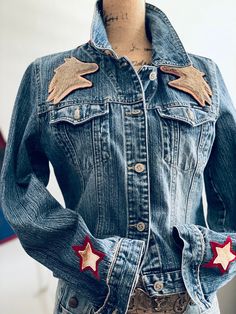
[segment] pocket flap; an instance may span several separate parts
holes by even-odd
[[[64,106],[58,107],[54,107],[50,112],[50,124],[62,121],[66,121],[71,123],[75,125],[80,124],[93,118],[108,113],[108,105],[107,103],[97,104],[86,103],[83,103],[79,104],[67,104]]]
[[[161,117],[166,118],[174,119],[176,120],[180,120],[189,124],[193,126],[195,126],[199,125],[208,121],[212,121],[216,120],[216,115],[211,111],[201,108],[186,106],[167,106],[165,107],[158,107],[156,108]]]

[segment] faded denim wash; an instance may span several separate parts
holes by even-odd
[[[54,277],[59,278],[54,313],[126,313],[131,295],[140,274],[150,296],[177,293],[187,290],[194,304],[188,313],[219,313],[216,291],[236,276],[236,261],[232,262],[226,272],[222,274],[217,267],[200,267],[212,259],[211,241],[223,244],[229,235],[232,240],[232,250],[236,251],[236,110],[217,64],[209,58],[186,52],[176,32],[165,14],[157,7],[146,2],[147,34],[152,42],[152,64],[146,64],[137,72],[128,57],[117,55],[110,45],[102,18],[101,1],[96,0],[89,41],[69,50],[39,57],[29,64],[22,78],[13,109],[1,176],[1,204],[6,218],[17,234],[26,253],[52,271]],[[55,106],[47,100],[49,84],[54,74],[54,69],[71,56],[87,62],[96,62],[99,66],[98,72],[85,75],[93,83],[92,87],[73,90]],[[205,73],[204,78],[212,90],[212,104],[203,107],[188,93],[172,88],[167,83],[176,77],[160,71],[160,65],[172,65],[180,68],[192,65]],[[99,280],[90,270],[80,271],[78,258],[74,253],[71,245],[81,245],[88,234],[95,249],[105,253],[105,258],[98,264]],[[65,208],[51,195],[47,188],[50,174],[49,163],[51,163],[65,202]],[[80,304],[75,308],[70,306],[70,298],[76,295]],[[207,216],[204,209],[202,195],[205,186],[207,201]],[[156,73],[156,79],[149,79],[150,72]],[[80,118],[75,115],[76,109],[80,109]]]

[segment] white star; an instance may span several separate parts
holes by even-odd
[[[228,265],[231,261],[235,259],[235,255],[230,251],[230,241],[228,244],[223,247],[216,247],[217,255],[213,263],[215,264],[220,263],[225,270],[226,270]]]

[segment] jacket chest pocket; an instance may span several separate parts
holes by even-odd
[[[109,115],[109,108],[107,103],[101,103],[97,104],[89,103],[71,103],[67,103],[61,104],[57,107],[51,109],[49,113],[49,122],[52,134],[58,146],[62,149],[64,154],[76,165],[85,170],[89,170],[93,167],[95,162],[100,162],[107,161],[110,156]]]
[[[175,105],[171,106],[161,107],[156,108],[160,119],[162,150],[162,157],[166,163],[179,169],[185,171],[195,170],[196,166],[203,167],[207,161],[214,140],[215,132],[215,126],[216,114],[208,109],[192,106]]]

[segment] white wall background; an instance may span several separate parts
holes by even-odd
[[[43,0],[39,1],[31,0],[1,0],[0,5],[0,86],[1,96],[0,127],[6,139],[9,129],[10,117],[17,90],[22,76],[28,64],[37,57],[73,48],[89,40],[90,30],[95,0],[72,0],[68,1],[54,0]],[[161,8],[168,16],[184,44],[187,51],[212,58],[219,66],[234,102],[236,105],[236,78],[235,74],[236,64],[236,2],[232,0],[200,0],[196,1],[186,0],[173,1],[167,0],[150,0],[149,2]],[[52,314],[56,281],[49,270],[31,258],[25,253],[16,239],[7,244],[0,246],[0,314],[17,314],[21,313]],[[236,278],[218,292],[222,314],[236,314],[236,301],[235,295],[236,285]],[[48,187],[51,193],[64,205],[62,197],[57,185],[52,168],[50,182]]]

